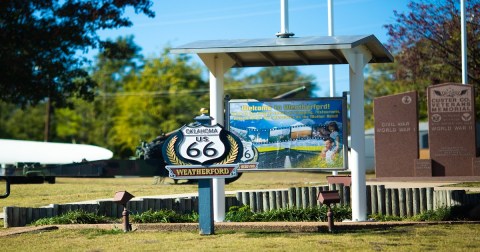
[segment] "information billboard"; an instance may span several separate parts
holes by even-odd
[[[250,169],[257,170],[303,170],[307,171],[318,170],[346,170],[348,165],[347,156],[348,152],[347,143],[347,120],[346,97],[334,97],[332,98],[322,98],[295,100],[257,100],[247,99],[226,101],[226,128],[241,139],[244,149],[242,162],[249,165],[241,165],[239,171],[245,171]]]

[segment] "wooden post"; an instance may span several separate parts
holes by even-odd
[[[309,187],[309,207],[314,207],[318,205],[317,198],[317,191],[316,187]]]
[[[372,214],[372,204],[371,191],[371,187],[372,186],[368,185],[366,187],[366,194],[367,198],[366,196],[367,204],[367,214]]]
[[[255,192],[256,196],[257,206],[257,211],[255,212],[261,212],[263,209],[263,193],[261,192]]]
[[[282,208],[287,208],[291,207],[289,205],[289,190],[285,190],[287,191],[281,191],[282,197]]]
[[[351,193],[350,186],[345,186],[344,189],[345,187],[344,199],[345,205],[346,205],[350,206],[351,204],[351,195],[350,197]],[[368,201],[368,191],[367,193],[367,203]],[[368,208],[368,203],[367,206]]]
[[[270,191],[268,192],[269,194],[269,208],[270,210],[274,210],[277,209],[276,202],[276,196],[275,191]]]
[[[400,188],[399,191],[399,211],[400,217],[405,217],[406,215],[406,204],[405,200],[406,198],[405,194],[406,194],[405,188]]]
[[[302,202],[302,198],[301,189],[300,187],[296,187],[295,190],[295,196],[296,200],[295,202],[296,204],[295,203],[296,208],[301,208]]]
[[[242,204],[245,205],[250,205],[250,193],[248,192],[242,192]]]
[[[426,188],[426,203],[427,211],[429,210],[433,210],[434,208],[434,188],[432,187],[428,187],[430,188]]]
[[[282,191],[278,190],[276,192],[275,190],[276,198],[276,205],[277,209],[281,209],[283,207],[282,200]]]
[[[338,193],[339,191],[340,203],[338,204],[342,205],[345,205],[344,192],[345,188],[344,184],[338,184],[337,187]]]
[[[263,208],[263,212],[268,212],[270,210],[269,201],[269,193],[266,191],[261,193],[262,197]]]
[[[385,194],[385,213],[387,216],[391,216],[392,214],[392,189],[390,188],[388,189],[386,189]]]
[[[412,188],[406,188],[406,213],[408,217],[414,216],[413,215],[413,197]]]
[[[413,191],[413,215],[416,215],[420,213],[420,189],[418,188],[414,188]]]
[[[308,187],[303,187],[301,188],[302,198],[302,208],[304,209],[308,208],[309,195],[308,192]]]
[[[378,214],[378,210],[377,206],[378,206],[377,187],[376,185],[372,185],[371,188],[371,204],[372,214]]]
[[[427,192],[426,188],[420,188],[420,192],[419,190],[420,196],[420,213],[422,213],[426,211],[427,209]]]
[[[293,208],[295,206],[296,198],[295,200],[295,195],[296,189],[294,188],[289,188],[288,191],[288,202],[289,208]],[[285,200],[286,202],[286,199]]]
[[[378,186],[377,187],[377,194],[378,210],[379,214],[384,215],[386,214],[385,199],[385,185],[380,185]]]
[[[395,216],[400,216],[399,199],[399,190],[398,188],[394,188],[393,190],[392,188],[392,215]]]
[[[249,199],[250,197],[249,203],[250,201],[250,207],[251,211],[256,212],[257,212],[257,206],[256,193],[254,192],[250,192]]]

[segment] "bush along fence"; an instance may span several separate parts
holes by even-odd
[[[434,210],[442,207],[475,205],[480,204],[480,193],[473,194],[467,193],[463,190],[447,190],[430,188],[387,188],[383,185],[367,185],[367,214],[374,214],[404,217],[410,217],[424,212],[428,210]],[[317,196],[320,191],[331,190],[338,190],[341,198],[340,205],[350,205],[350,188],[338,183],[328,186],[298,187],[280,190],[238,191],[235,196],[227,196],[225,200],[226,210],[233,206],[249,205],[251,210],[255,212],[262,212],[284,208],[308,208],[322,205],[317,201]],[[23,207],[3,207],[4,227],[18,227],[27,225],[38,219],[58,216],[74,210],[81,210],[109,217],[120,218],[124,207],[107,199],[107,201],[99,201],[95,204],[52,204],[46,207],[35,208]],[[139,214],[151,210],[155,211],[162,209],[173,210],[179,213],[185,213],[198,212],[198,196],[179,198],[135,198],[126,204],[130,213]]]

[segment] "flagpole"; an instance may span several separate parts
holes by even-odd
[[[467,47],[467,32],[466,28],[465,9],[465,0],[460,0],[461,18],[461,42],[462,72],[462,83],[467,85],[468,81],[468,69],[467,52],[468,54]]]

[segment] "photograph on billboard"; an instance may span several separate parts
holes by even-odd
[[[339,97],[322,98],[295,100],[254,100],[250,99],[234,100],[229,100],[226,105],[226,126],[228,130],[240,138],[244,147],[242,162],[249,164],[255,163],[254,170],[340,170],[347,169],[347,133],[346,98]]]

